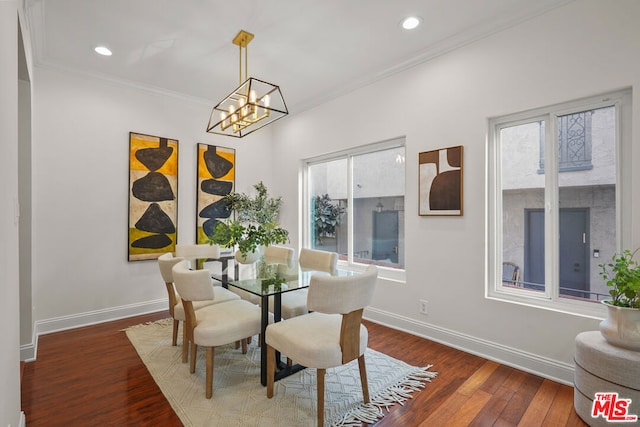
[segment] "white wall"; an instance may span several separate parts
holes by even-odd
[[[236,185],[237,191],[251,191],[253,184],[261,179],[270,187],[272,166],[269,131],[258,132],[240,140],[207,134],[205,130],[211,106],[205,103],[153,93],[136,88],[72,73],[36,67],[33,89],[33,227],[33,268],[34,316],[37,334],[152,310],[167,309],[166,292],[155,261],[127,262],[129,131],[179,139],[178,216],[178,243],[194,243],[195,237],[196,145],[202,143],[235,148],[238,162]]]
[[[486,155],[487,118],[548,105],[640,84],[640,60],[638,53],[640,2],[629,0],[611,2],[580,0],[569,4],[530,21],[420,65],[277,124],[274,151],[282,166],[276,170],[274,179],[286,201],[299,199],[298,179],[300,159],[405,135],[407,144],[405,217],[406,237],[406,284],[380,280],[372,309],[367,312],[367,317],[569,383],[572,379],[574,339],[579,332],[598,329],[599,320],[485,299]],[[419,152],[464,144],[464,217],[418,217],[417,212],[417,156]],[[297,210],[289,203],[282,215],[285,227],[297,228]],[[632,230],[625,231],[634,247],[640,245],[640,217],[634,215]],[[634,93],[633,136],[640,131],[639,100],[637,89]],[[640,159],[638,137],[634,137],[632,160],[636,165]],[[624,202],[636,213],[640,207],[640,201],[636,195]],[[419,314],[419,299],[429,300],[429,316]],[[640,169],[626,171],[632,182],[640,182]]]
[[[20,211],[19,236],[19,263],[20,289],[19,293],[20,303],[20,344],[27,344],[31,342],[33,334],[32,309],[31,268],[31,231],[32,227],[31,220],[31,98],[31,87],[29,81],[19,79],[19,111],[18,115],[19,119],[18,171],[19,175],[18,184]]]
[[[0,388],[0,425],[17,426],[20,420],[19,337],[19,306],[18,217],[17,213],[18,205],[18,76],[18,3],[11,1],[0,1],[0,76],[0,141],[0,196],[2,200],[0,207],[0,268],[3,273],[2,294],[0,301],[0,320],[2,340],[3,344],[0,351],[0,377],[2,381]]]

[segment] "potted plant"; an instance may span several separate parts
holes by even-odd
[[[315,237],[317,245],[322,245],[322,237],[335,237],[336,228],[340,222],[341,216],[344,212],[344,208],[334,203],[327,193],[323,195],[318,195],[313,199],[314,225]]]
[[[600,323],[600,331],[608,342],[617,346],[638,351],[640,350],[640,264],[633,258],[639,249],[634,251],[624,250],[621,254],[615,253],[608,264],[598,264],[601,269],[600,274],[610,289],[609,294],[613,299],[602,301],[607,308],[607,317]]]
[[[228,248],[233,247],[237,248],[236,257],[246,263],[257,262],[261,261],[261,252],[264,247],[274,244],[286,244],[289,240],[289,232],[282,228],[277,221],[282,202],[282,197],[273,198],[269,196],[266,186],[261,181],[253,186],[257,193],[254,197],[243,193],[232,192],[225,197],[229,209],[235,213],[235,219],[231,219],[218,223],[214,229],[213,233],[208,239],[208,244],[215,244]]]

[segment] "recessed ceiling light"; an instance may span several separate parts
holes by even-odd
[[[97,53],[104,56],[111,56],[112,54],[111,50],[104,46],[98,46],[94,49],[96,53]]]
[[[412,16],[405,18],[402,22],[402,26],[403,28],[408,30],[413,29],[419,26],[422,20],[418,17],[414,16]]]

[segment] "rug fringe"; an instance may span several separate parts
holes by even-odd
[[[431,364],[421,368],[416,368],[410,372],[403,378],[382,392],[372,398],[369,404],[362,403],[351,409],[337,419],[332,420],[329,424],[333,427],[360,427],[363,423],[372,424],[384,417],[383,409],[388,412],[390,407],[396,404],[404,405],[407,400],[413,398],[412,393],[423,389],[425,385],[439,374],[428,370],[433,366]]]
[[[154,321],[150,321],[143,323],[126,327],[126,328],[119,330],[121,331],[125,331],[142,327],[150,325],[158,325],[162,326],[169,325],[173,323],[173,319],[171,318],[164,318],[166,319],[162,319]]]

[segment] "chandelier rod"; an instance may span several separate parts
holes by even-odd
[[[239,46],[239,84],[241,85],[248,77],[248,45],[254,37],[254,35],[248,32],[241,30],[232,41],[234,45],[235,44]],[[244,48],[245,59],[244,57],[244,77],[243,74],[243,61],[242,54]]]

